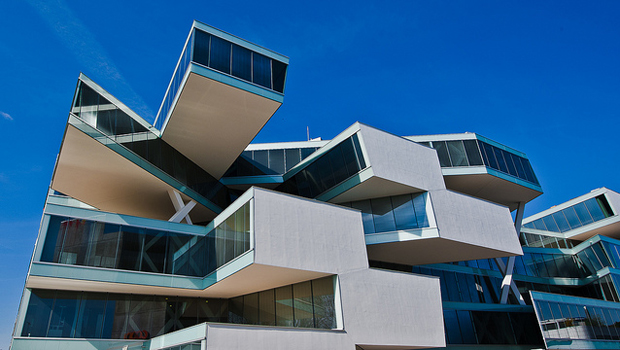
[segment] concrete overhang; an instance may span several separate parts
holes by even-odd
[[[539,186],[531,185],[526,183],[511,176],[502,174],[484,166],[477,166],[475,167],[466,167],[442,168],[446,188],[507,206],[511,211],[515,210],[520,202],[526,203],[541,195],[542,191]]]
[[[386,262],[409,265],[416,265],[465,261],[478,259],[497,258],[520,254],[489,248],[483,245],[476,245],[437,236],[405,241],[397,241],[375,244],[371,244],[367,246],[369,260],[381,261]]]
[[[162,131],[162,139],[172,146],[217,179],[221,177],[281,105],[281,95],[276,99],[252,91],[243,87],[250,84],[230,78],[230,82],[218,81],[215,77],[224,75],[192,63],[187,77],[170,115]]]
[[[168,220],[176,212],[167,191],[175,188],[161,179],[89,136],[72,125],[68,124],[58,158],[51,185],[53,189],[90,205],[103,211],[162,220]],[[196,222],[210,221],[217,213],[198,203],[191,213],[192,220]],[[187,202],[191,199],[182,193],[183,200]]]

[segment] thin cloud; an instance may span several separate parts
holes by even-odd
[[[0,111],[0,116],[1,116],[6,120],[12,121],[14,120],[12,116],[7,113]]]
[[[77,17],[66,3],[62,0],[45,1],[41,0],[26,0],[33,7],[54,31],[60,40],[73,54],[82,67],[86,67],[88,72],[95,77],[109,79],[116,83],[114,94],[121,98],[124,103],[135,108],[136,112],[146,119],[153,118],[153,113],[139,95],[131,88],[99,42],[95,38],[84,23]]]

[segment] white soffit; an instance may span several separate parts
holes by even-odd
[[[281,105],[281,103],[199,75],[191,72],[176,105],[163,131],[161,138],[217,179],[219,179],[252,140]]]
[[[103,211],[162,220],[168,220],[175,212],[174,208],[168,194],[168,190],[172,187],[132,162],[128,160],[72,126],[68,125],[57,163],[51,186],[54,190],[58,191],[97,208]],[[189,215],[194,222],[210,221],[216,214],[198,203]],[[183,196],[184,200],[188,201],[189,197]]]

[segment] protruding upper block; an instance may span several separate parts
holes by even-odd
[[[435,149],[439,159],[447,188],[488,200],[507,206],[512,210],[516,209],[519,202],[528,202],[542,194],[542,189],[525,154],[474,133],[410,136],[406,138]]]
[[[620,235],[620,216],[618,216],[618,208],[620,208],[620,194],[605,188],[599,188],[588,193],[524,219],[523,223],[522,232],[547,236],[552,236],[582,241],[598,234],[618,239]]]
[[[219,179],[280,106],[282,102],[288,63],[288,58],[199,22],[195,21],[159,111],[154,125],[161,130],[163,139],[213,176]]]

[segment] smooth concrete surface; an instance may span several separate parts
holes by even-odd
[[[255,248],[255,263],[288,268],[336,274],[368,267],[361,214],[359,211],[321,202],[258,188],[254,188],[255,211],[254,216]]]

